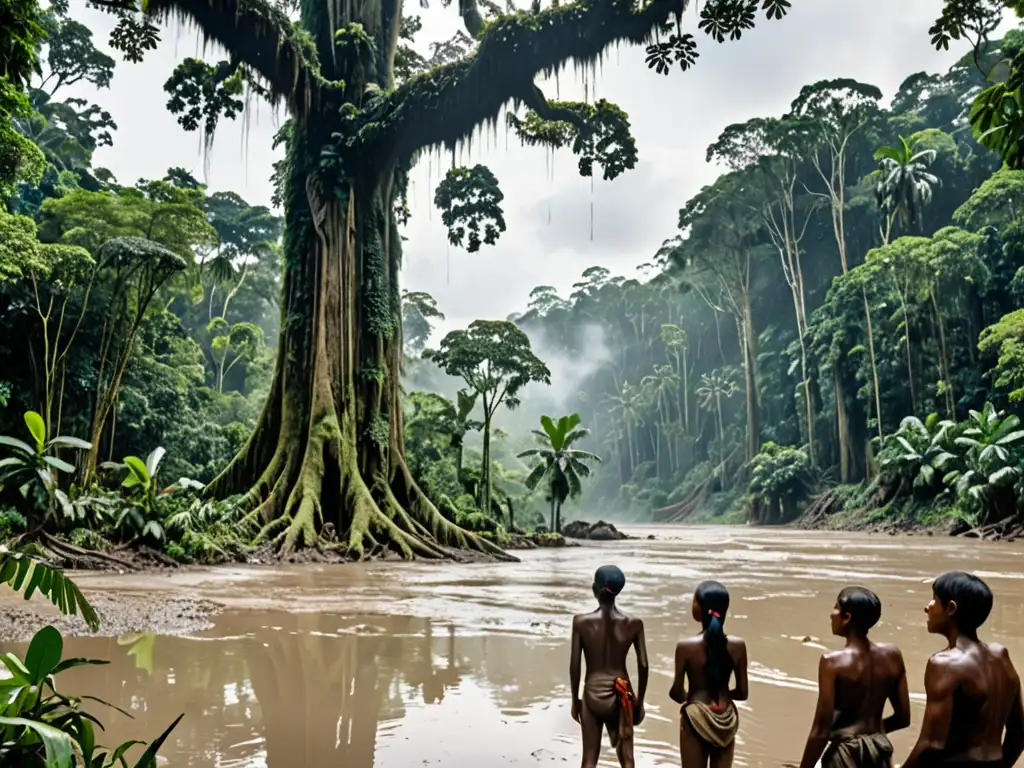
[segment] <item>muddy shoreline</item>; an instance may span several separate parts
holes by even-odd
[[[26,601],[13,592],[0,601],[0,643],[28,642],[36,631],[48,624],[54,626],[66,637],[77,636],[111,637],[134,633],[152,632],[161,635],[185,635],[211,628],[214,617],[224,609],[223,605],[210,600],[183,598],[104,590],[102,594],[86,595],[102,620],[99,631],[93,634],[79,616],[63,616],[49,603],[37,597]]]

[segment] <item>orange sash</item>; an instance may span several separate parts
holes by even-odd
[[[635,697],[629,681],[623,678],[615,678],[615,691],[619,699],[619,732],[612,737],[613,746],[616,746],[618,741],[632,738],[633,732]]]

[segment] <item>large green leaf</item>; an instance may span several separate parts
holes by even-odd
[[[33,636],[25,657],[25,666],[28,671],[33,685],[39,685],[54,669],[60,663],[63,650],[63,639],[59,631],[52,626],[48,625],[41,629]]]
[[[73,741],[70,735],[50,725],[30,719],[18,717],[0,717],[0,726],[16,728],[27,728],[37,736],[45,749],[45,768],[71,768],[74,764],[74,750]]]
[[[8,436],[0,436],[0,446],[4,446],[15,449],[30,456],[34,456],[36,452],[29,444],[24,441],[14,437]]]
[[[151,481],[151,476],[147,468],[146,463],[137,457],[133,456],[127,456],[124,460],[125,465],[128,467],[130,474],[124,483],[125,487],[129,487],[129,481],[134,477],[134,481],[131,485],[141,484],[144,488],[148,489]]]
[[[75,437],[65,436],[58,436],[50,441],[48,447],[63,447],[81,450],[91,450],[92,446],[90,442]]]
[[[0,582],[9,584],[18,592],[24,591],[25,599],[29,599],[37,589],[55,605],[63,614],[80,615],[92,631],[99,629],[99,618],[95,611],[74,583],[60,572],[23,554],[0,551]]]
[[[542,479],[555,464],[552,462],[547,462],[536,465],[524,481],[524,485],[530,490],[534,490],[539,484]]]
[[[44,450],[46,439],[46,429],[44,420],[37,412],[31,411],[26,411],[23,418],[30,433],[36,442],[38,453]]]
[[[46,464],[60,471],[71,475],[75,470],[74,466],[65,461],[53,456],[44,456],[43,459]]]
[[[546,415],[542,415],[540,418],[541,425],[546,435],[551,442],[553,446],[558,436],[558,429],[552,418]],[[558,451],[558,446],[554,448]]]
[[[156,477],[160,464],[166,453],[166,450],[162,447],[157,447],[148,455],[146,462],[146,469],[150,478]]]

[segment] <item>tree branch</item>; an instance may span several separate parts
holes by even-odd
[[[423,149],[438,145],[453,148],[479,125],[497,118],[502,107],[511,100],[525,102],[538,98],[532,83],[537,76],[553,74],[569,62],[593,64],[607,48],[618,42],[644,44],[658,27],[681,14],[688,0],[653,0],[641,10],[635,10],[627,3],[614,0],[594,0],[586,5],[579,2],[539,12],[522,12],[505,16],[485,25],[477,36],[480,45],[474,55],[412,78],[387,97],[387,116],[374,137],[375,148],[406,158]],[[460,0],[460,12],[465,4],[473,0]]]
[[[583,136],[593,132],[594,127],[577,112],[571,109],[553,104],[548,100],[540,88],[535,83],[531,83],[522,95],[522,101],[543,120],[553,122],[566,122],[575,126]]]
[[[274,100],[288,100],[295,104],[310,105],[319,94],[319,90],[328,83],[321,74],[315,47],[311,38],[295,26],[282,11],[266,0],[148,0],[145,4],[145,12],[162,20],[170,18],[194,24],[207,41],[212,40],[223,46],[230,54],[233,62],[239,60],[262,79]]]

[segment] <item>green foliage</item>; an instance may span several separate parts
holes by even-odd
[[[493,413],[502,403],[512,409],[519,404],[519,391],[530,382],[550,383],[550,372],[541,360],[533,354],[528,336],[511,322],[476,320],[465,330],[452,331],[442,339],[439,350],[430,354],[430,359],[448,374],[462,378],[473,392],[483,397],[485,409]]]
[[[63,639],[56,628],[47,625],[35,634],[23,659],[11,652],[0,658],[10,675],[3,683],[4,703],[0,710],[0,728],[2,732],[0,760],[21,766],[45,768],[71,768],[80,764],[96,768],[128,767],[126,753],[136,745],[145,746],[144,742],[128,741],[111,750],[95,743],[95,728],[103,729],[97,718],[83,708],[88,697],[69,696],[57,690],[56,676],[70,669],[108,662],[79,658],[63,659]],[[149,768],[155,765],[157,752],[181,719],[182,714],[161,734],[149,744],[133,765],[137,768]]]
[[[208,136],[212,136],[221,116],[234,119],[244,106],[241,96],[243,92],[243,70],[224,60],[214,67],[194,58],[188,58],[179,64],[164,85],[164,89],[170,96],[167,106],[171,113],[177,115],[179,122],[185,130],[193,131],[202,126]]]
[[[445,316],[437,307],[436,301],[430,294],[423,292],[410,292],[403,289],[402,296],[402,323],[404,343],[408,354],[417,355],[422,352],[425,347],[433,328],[431,320],[444,320]]]
[[[9,552],[4,546],[0,551],[0,582],[7,584],[15,591],[23,594],[28,601],[37,590],[64,614],[73,615],[80,615],[90,629],[95,632],[99,626],[99,619],[95,611],[72,581],[60,572],[24,554]]]
[[[1018,416],[999,412],[991,403],[986,403],[981,411],[971,410],[966,421],[941,420],[934,412],[923,422],[913,417],[905,418],[898,432],[886,437],[879,453],[880,481],[887,490],[887,498],[915,495],[926,503],[941,497],[952,497],[979,524],[1001,520],[1014,513],[1024,492],[1021,468],[1024,464],[1024,433]]]
[[[931,200],[933,187],[939,183],[939,178],[927,170],[938,155],[936,149],[918,149],[919,138],[912,136],[909,140],[900,135],[898,146],[884,146],[875,151],[875,158],[879,163],[878,178],[876,190],[880,210],[887,216],[898,216],[903,226],[920,225],[920,209]]]
[[[158,474],[166,452],[164,448],[158,447],[147,456],[145,461],[135,456],[126,456],[122,463],[104,463],[103,468],[111,470],[120,470],[124,472],[121,486],[126,502],[117,519],[115,527],[133,538],[148,539],[159,545],[166,539],[164,521],[167,516],[165,505],[168,497],[176,492],[202,489],[204,485],[194,480],[183,477],[173,484],[162,489],[158,483]]]
[[[533,146],[542,145],[557,149],[569,146],[579,158],[579,172],[582,177],[592,177],[594,163],[602,167],[604,180],[612,180],[626,171],[635,168],[638,156],[635,140],[632,136],[628,116],[622,109],[603,98],[592,104],[581,102],[549,102],[544,117],[534,111],[529,111],[523,119],[510,112],[506,120],[522,143]]]
[[[561,532],[561,507],[568,498],[578,498],[582,492],[582,480],[590,475],[589,462],[601,462],[600,457],[595,454],[572,447],[575,442],[589,435],[589,430],[579,427],[582,418],[575,413],[570,416],[561,416],[557,422],[545,414],[540,420],[543,431],[534,431],[535,438],[541,447],[520,452],[516,458],[534,458],[533,467],[525,480],[526,487],[531,490],[541,487],[552,505],[551,531]]]
[[[471,168],[454,168],[448,171],[444,179],[436,189],[435,204],[442,212],[442,221],[449,231],[450,244],[460,247],[465,246],[470,253],[478,252],[482,244],[493,245],[506,229],[501,203],[504,197],[492,172],[484,166],[478,165]]]
[[[815,486],[811,463],[806,451],[792,446],[779,446],[772,442],[766,442],[752,462],[748,491],[753,509],[751,517],[759,522],[766,523],[780,522],[791,518],[797,509],[797,504],[804,500]]]
[[[1007,390],[1010,401],[1016,403],[1024,401],[1024,309],[1020,309],[1002,317],[994,324],[984,329],[979,339],[978,348],[982,354],[996,353],[998,357],[996,364],[987,372],[995,387]]]
[[[240,527],[242,520],[242,508],[235,499],[220,500],[192,499],[182,510],[170,513],[166,520],[166,531],[168,536],[167,551],[173,558],[187,562],[212,563],[236,560],[242,555],[245,531]]]
[[[73,474],[76,468],[58,455],[58,450],[87,451],[91,449],[91,444],[81,439],[65,436],[48,437],[43,417],[33,411],[26,411],[23,417],[31,442],[12,436],[0,436],[0,446],[7,455],[0,459],[0,494],[9,498],[20,500],[33,515],[41,513],[48,517],[60,511],[67,516],[72,516],[71,504],[66,494],[58,485],[59,476]]]

